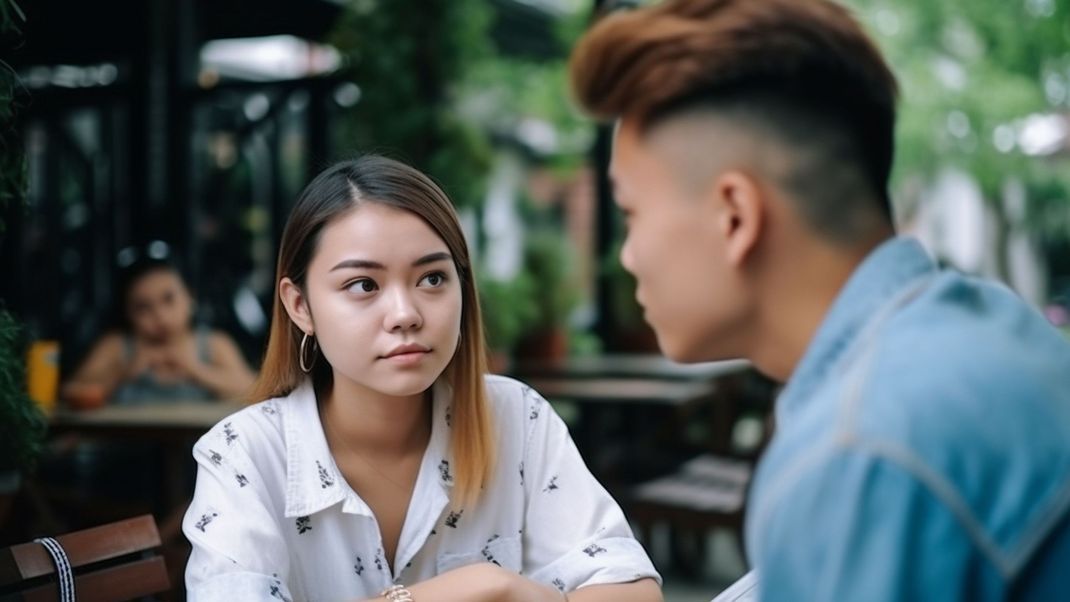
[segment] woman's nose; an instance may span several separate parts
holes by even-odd
[[[388,331],[405,330],[419,328],[422,324],[422,317],[411,295],[408,291],[396,291],[391,296],[390,306],[386,326]]]

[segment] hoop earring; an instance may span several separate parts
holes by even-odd
[[[310,337],[309,333],[305,333],[302,339],[299,350],[299,361],[300,369],[306,374],[310,372],[315,363],[317,356],[313,355],[312,359],[306,366],[306,359],[308,343]],[[314,355],[316,352],[316,342],[313,336],[312,341],[312,351]]]

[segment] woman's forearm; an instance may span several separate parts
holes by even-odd
[[[538,583],[489,563],[484,563],[462,567],[407,587],[415,601],[454,602],[563,602],[566,598],[554,588]],[[367,602],[389,602],[383,597],[376,597]]]
[[[663,602],[662,591],[655,580],[647,578],[635,582],[619,584],[595,585],[581,588],[568,594],[568,602]]]
[[[500,591],[503,587],[501,576],[486,565],[470,565],[444,573],[407,587],[415,600],[433,600],[437,602],[496,602]],[[387,598],[380,596],[363,602],[388,602]]]

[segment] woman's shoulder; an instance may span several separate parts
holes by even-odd
[[[121,356],[133,339],[130,335],[120,330],[111,330],[101,334],[95,341],[89,353],[105,354],[117,356]]]
[[[494,404],[510,404],[528,402],[539,395],[527,384],[514,378],[500,375],[486,374],[485,383],[488,395]]]
[[[488,400],[489,404],[500,418],[526,425],[533,416],[538,416],[541,408],[545,401],[541,395],[526,383],[510,377],[495,375],[486,375],[485,380]]]
[[[201,438],[197,445],[217,445],[221,443],[229,447],[239,446],[252,456],[260,455],[274,449],[282,449],[285,445],[282,410],[284,398],[273,398],[248,405],[221,420]]]

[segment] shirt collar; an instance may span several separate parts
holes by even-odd
[[[315,393],[310,380],[306,379],[279,406],[282,417],[286,448],[286,478],[285,517],[299,517],[314,514],[340,502],[344,502],[342,511],[372,516],[371,508],[345,482],[330,452],[321,422]],[[420,470],[418,481],[428,482],[425,472],[434,471],[434,482],[444,491],[453,485],[449,453],[449,419],[452,390],[445,382],[436,382],[432,388],[432,431]]]
[[[854,271],[828,311],[777,403],[778,420],[782,420],[803,405],[839,361],[844,352],[855,342],[870,319],[920,277],[936,272],[936,265],[919,242],[912,238],[898,237],[884,242],[871,252]]]

